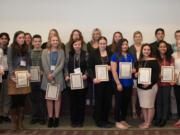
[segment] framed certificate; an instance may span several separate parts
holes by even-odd
[[[162,66],[161,69],[161,76],[162,74],[161,82],[170,82],[174,81],[174,66]]]
[[[151,84],[151,77],[152,69],[150,68],[139,68],[138,80],[138,84]]]
[[[48,82],[47,87],[45,99],[54,100],[58,100],[58,98],[60,86],[59,84],[51,85],[53,84],[49,83]]]
[[[95,69],[96,77],[97,79],[103,82],[104,81],[109,81],[108,67],[108,65],[95,65]]]
[[[179,71],[178,77],[177,84],[180,85],[180,73]]]
[[[2,63],[4,70],[4,71],[8,71],[7,56],[8,55],[4,55],[2,58]]]
[[[31,78],[31,82],[40,82],[40,67],[38,66],[31,66],[30,68]]]
[[[122,79],[130,79],[132,75],[132,63],[130,62],[120,62],[119,65],[119,78]]]
[[[82,76],[82,73],[71,73],[70,76],[70,82],[71,88],[72,90],[79,89],[83,89],[84,87]]]
[[[29,81],[27,77],[28,72],[26,71],[15,71],[15,75],[17,79],[16,88],[27,87],[29,86]]]

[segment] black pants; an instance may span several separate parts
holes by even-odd
[[[178,85],[174,85],[174,92],[176,100],[177,105],[177,109],[179,118],[180,118],[180,86]]]
[[[46,118],[46,102],[45,98],[44,91],[42,91],[40,87],[40,83],[31,83],[31,87],[32,93],[31,91],[30,97],[32,105],[32,119],[41,120],[47,119]]]
[[[156,97],[156,119],[161,120],[159,119],[167,120],[169,112],[170,102],[170,96],[171,86],[160,86],[159,85],[158,90]]]
[[[94,117],[97,124],[103,122],[107,122],[108,120],[109,112],[111,107],[112,97],[112,92],[113,88],[112,86],[112,82],[102,82],[99,84],[95,84],[94,86],[95,90],[94,92],[95,96]]]
[[[11,98],[12,102],[11,106],[12,110],[14,108],[24,107],[25,106],[26,94],[21,94],[23,95],[12,95]]]
[[[131,100],[132,92],[132,86],[128,87],[123,87],[123,90],[122,91],[118,91],[117,88],[117,86],[114,82],[113,87],[114,85],[115,95],[115,120],[116,122],[125,121],[126,119],[128,106]]]
[[[83,124],[85,115],[85,105],[86,95],[87,89],[85,89],[73,90],[69,89],[70,99],[70,107],[71,123],[74,124]]]

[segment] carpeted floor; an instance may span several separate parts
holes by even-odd
[[[138,128],[138,125],[143,121],[139,120],[133,120],[130,118],[127,119],[128,122],[132,127],[127,130],[122,131],[114,127],[109,129],[101,128],[96,127],[92,117],[88,116],[86,116],[85,122],[83,128],[72,128],[70,125],[70,120],[69,116],[61,116],[59,128],[47,128],[47,125],[42,125],[38,124],[32,125],[29,124],[30,118],[29,116],[26,116],[24,122],[24,124],[26,128],[26,130],[20,131],[11,131],[10,128],[10,123],[6,123],[0,124],[0,135],[120,135],[118,134],[123,135],[180,135],[180,128],[177,128],[172,126],[175,121],[173,120],[169,120],[166,126],[162,128],[160,128],[152,126],[150,129],[143,131]]]

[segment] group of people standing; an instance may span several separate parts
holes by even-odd
[[[115,32],[113,36],[113,40],[111,45],[107,45],[107,39],[102,35],[100,30],[97,27],[92,34],[92,40],[86,44],[80,31],[76,29],[72,31],[70,38],[67,44],[63,44],[56,29],[50,30],[47,42],[42,44],[42,40],[41,36],[37,34],[31,37],[31,34],[18,31],[14,34],[12,44],[8,46],[10,39],[7,33],[0,33],[0,72],[2,79],[0,94],[0,108],[2,113],[0,113],[0,122],[5,121],[9,121],[8,112],[10,107],[12,130],[24,129],[23,121],[25,102],[27,95],[30,95],[32,106],[32,118],[30,122],[32,124],[38,123],[45,124],[48,118],[48,128],[59,126],[62,93],[63,89],[68,91],[70,100],[70,118],[72,127],[83,127],[85,115],[86,96],[88,91],[93,91],[94,99],[94,110],[93,117],[97,126],[101,128],[110,128],[115,125],[109,121],[109,114],[112,108],[114,109],[114,118],[116,127],[122,129],[129,129],[131,126],[126,119],[128,112],[128,108],[131,103],[132,107],[132,115],[135,120],[139,116],[136,107],[139,100],[140,109],[139,114],[144,121],[138,128],[146,129],[151,126],[153,119],[156,126],[163,127],[167,122],[170,111],[170,103],[171,89],[174,88],[179,119],[173,126],[180,127],[180,91],[179,93],[180,84],[178,83],[180,67],[180,30],[175,31],[176,45],[171,45],[164,41],[165,31],[161,28],[156,29],[155,34],[157,41],[151,44],[147,43],[143,44],[143,36],[141,32],[137,31],[133,34],[134,44],[129,47],[128,40],[124,38],[122,32]],[[40,70],[41,82],[31,82],[29,86],[20,88],[15,87],[18,82],[15,71],[28,71],[27,78],[30,82],[31,78],[30,70],[31,66],[38,66]],[[162,75],[161,70],[161,66],[174,66],[175,72],[173,81],[169,82],[161,82]],[[138,84],[139,68],[151,68],[152,71],[150,84]],[[71,80],[70,73],[82,73],[82,78],[84,86],[82,89],[71,89]],[[48,82],[53,85],[59,84],[59,92],[57,100],[45,99]],[[95,69],[96,65],[107,65],[108,73],[108,81],[101,81],[97,78]],[[131,63],[132,67],[131,78],[120,78],[120,64],[126,62]]]

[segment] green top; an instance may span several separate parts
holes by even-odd
[[[41,71],[42,70],[42,66],[41,59],[42,50],[31,50],[31,66],[40,66]]]

